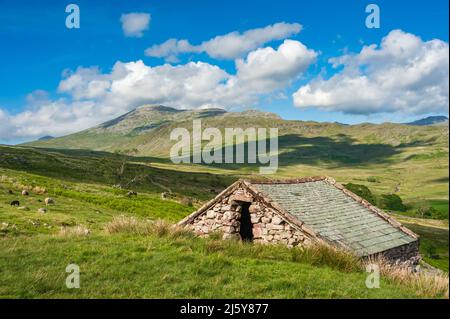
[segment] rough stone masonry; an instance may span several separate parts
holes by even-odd
[[[199,236],[204,236],[218,231],[223,234],[223,239],[241,239],[240,231],[241,221],[241,214],[244,202],[250,204],[248,209],[252,226],[253,243],[263,243],[284,244],[291,247],[306,243],[310,240],[307,235],[297,226],[290,223],[282,218],[275,210],[268,207],[259,202],[245,189],[241,187],[237,189],[234,193],[228,194],[207,209],[205,213],[201,214],[193,219],[187,226],[191,229]]]

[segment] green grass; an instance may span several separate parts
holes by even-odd
[[[359,270],[355,262],[351,267],[345,257],[340,263],[335,256],[302,254],[280,246],[249,245],[212,239],[200,239],[193,236],[139,235],[122,233],[109,235],[104,229],[116,216],[123,215],[145,220],[153,220],[161,216],[160,200],[149,194],[140,194],[137,199],[123,196],[122,191],[96,184],[70,183],[62,189],[53,189],[60,181],[35,175],[4,170],[10,176],[2,179],[0,186],[0,223],[9,223],[0,232],[0,296],[11,298],[93,298],[97,297],[116,298],[170,298],[287,298],[414,298],[421,297],[415,290],[383,279],[381,289],[367,289],[364,285],[366,274]],[[66,276],[65,267],[70,263],[75,263],[81,267],[81,289],[67,289],[64,284]],[[171,201],[165,202],[165,219],[171,221],[186,215],[193,209]],[[26,197],[17,194],[20,189],[13,186],[25,182],[36,184],[45,184],[50,194],[31,194]],[[91,231],[91,235],[84,237],[58,235],[60,228],[83,225]],[[55,203],[46,214],[39,214],[36,209],[43,206],[38,200],[50,195],[55,199]],[[17,198],[31,210],[24,211],[8,206],[10,198]],[[147,209],[142,212],[134,211],[131,203],[144,202]],[[109,200],[114,198],[133,209],[129,211]],[[15,191],[15,195],[8,195],[9,188]],[[174,207],[172,213],[169,207]]]
[[[0,175],[3,168],[16,172],[30,173],[34,175],[34,181],[41,186],[46,186],[51,180],[45,177],[49,177],[59,181],[59,185],[83,183],[112,186],[118,184],[123,184],[125,188],[155,194],[170,191],[180,197],[187,196],[206,201],[213,194],[218,192],[233,182],[237,178],[232,175],[214,175],[208,172],[203,173],[175,170],[174,166],[161,169],[152,165],[154,158],[137,158],[115,154],[82,150],[47,150],[17,147],[0,146]],[[123,174],[118,173],[125,162]]]
[[[366,274],[356,269],[345,269],[333,258],[305,257],[285,248],[254,246],[198,238],[105,233],[105,226],[118,216],[135,217],[141,220],[163,219],[169,222],[178,221],[240,177],[249,177],[257,172],[257,167],[236,166],[173,165],[166,159],[146,156],[136,157],[86,150],[63,150],[0,146],[0,297],[56,298],[105,297],[244,298],[420,298],[416,290],[384,279],[380,289],[367,289],[364,284]],[[448,216],[448,156],[412,156],[446,151],[448,142],[439,137],[430,142],[442,129],[362,126],[344,127],[297,122],[279,121],[277,125],[287,125],[294,133],[281,139],[283,152],[278,173],[274,177],[284,178],[327,174],[340,182],[365,185],[377,196],[394,193],[401,197],[409,209],[404,215],[414,216],[417,208],[427,205]],[[439,257],[424,259],[432,265],[448,271],[448,230],[412,225],[407,225],[421,235],[422,243],[434,245]],[[65,267],[73,261],[81,267],[81,289],[70,290],[65,287]],[[84,237],[58,235],[61,227],[70,227],[83,224],[92,234]],[[163,139],[150,134],[136,137],[146,147],[138,151],[145,155]],[[46,187],[47,194],[32,193],[27,197],[19,195],[23,187]],[[55,205],[49,206],[46,214],[37,213],[38,208],[46,206],[41,202],[47,195],[55,199]],[[20,210],[8,204],[16,198],[29,210]],[[246,127],[252,120],[233,118],[237,126]],[[169,190],[172,194],[171,200],[162,200],[160,194]],[[138,191],[138,197],[127,198],[128,189]],[[187,197],[193,201],[192,207],[183,203]],[[265,118],[261,125],[271,124],[274,120]],[[124,173],[119,176],[118,172],[125,161]],[[424,136],[417,137],[417,130],[424,130]],[[113,188],[118,183],[125,185],[122,189]],[[161,145],[160,152],[165,152],[167,145]]]
[[[369,187],[376,196],[394,193],[402,198],[405,204],[410,208],[404,215],[416,216],[415,212],[418,208],[428,205],[430,200],[448,200],[448,126],[413,126],[394,124],[364,124],[347,126],[338,124],[283,120],[275,116],[256,112],[244,114],[236,113],[216,114],[200,113],[196,111],[176,112],[154,108],[147,108],[120,118],[105,129],[94,129],[60,138],[27,144],[40,147],[69,148],[76,153],[81,151],[73,149],[86,148],[112,152],[119,151],[135,150],[133,155],[138,156],[141,163],[155,162],[167,164],[170,150],[175,142],[170,140],[170,132],[177,127],[183,127],[192,131],[192,119],[201,118],[203,128],[215,127],[223,131],[227,127],[279,127],[280,166],[277,174],[270,177],[294,177],[312,175],[328,175],[343,183],[363,184]],[[183,167],[185,172],[199,171],[233,175],[252,175],[257,173],[258,165],[179,165],[176,169]],[[190,196],[201,197],[200,187],[184,187],[185,194],[192,191]],[[136,135],[132,133],[134,129],[150,124],[157,124],[153,128]],[[431,218],[448,218],[444,214]]]
[[[443,270],[447,272],[449,271],[449,230],[432,227],[428,227],[420,225],[414,224],[410,224],[404,223],[405,227],[406,226],[421,236],[420,251],[426,262],[431,265],[435,267]],[[430,246],[434,247],[437,256],[429,257],[427,247],[431,247]]]
[[[0,222],[18,226],[17,231],[9,228],[12,232],[23,234],[36,233],[36,227],[47,233],[51,232],[51,228],[57,228],[61,226],[81,224],[97,227],[101,227],[101,223],[108,221],[114,216],[125,214],[151,219],[163,218],[168,221],[175,222],[192,212],[195,208],[181,204],[172,200],[163,200],[150,193],[140,193],[135,197],[126,197],[126,190],[119,190],[96,184],[72,183],[30,174],[16,172],[8,170],[0,170]],[[37,185],[46,188],[47,192],[43,194],[37,194],[30,190],[30,196],[21,196],[20,192],[24,187]],[[55,205],[49,205],[47,214],[41,214],[37,212],[39,208],[46,207],[43,200],[50,195],[55,201]],[[19,200],[21,205],[27,208],[27,210],[20,210],[9,205],[12,200]],[[3,229],[0,234],[7,233],[8,229]],[[13,191],[13,195],[8,194],[9,189]]]
[[[429,203],[430,207],[432,207],[438,211],[442,213],[447,215],[447,219],[448,219],[449,205],[449,201],[447,200],[430,200]]]
[[[369,289],[365,287],[366,274],[359,271],[344,272],[330,267],[294,261],[291,253],[286,248],[262,247],[259,253],[249,254],[245,247],[215,251],[211,248],[213,241],[196,238],[177,238],[119,234],[117,235],[95,235],[87,237],[63,237],[40,235],[31,238],[17,237],[0,239],[0,297],[43,298],[243,298],[413,298],[420,297],[411,289],[383,280],[380,289]],[[70,263],[75,263],[81,268],[80,289],[69,289],[65,287],[66,267]],[[237,255],[232,251],[243,251]]]

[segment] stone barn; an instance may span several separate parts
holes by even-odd
[[[216,231],[222,232],[224,239],[233,238],[260,243],[284,244],[290,247],[317,242],[323,242],[349,250],[361,257],[377,256],[381,254],[391,261],[410,261],[415,262],[420,259],[418,249],[420,237],[380,210],[330,178],[324,177],[310,177],[295,180],[257,181],[239,180],[230,186],[195,212],[178,223],[178,225],[190,228],[199,236],[205,236]]]

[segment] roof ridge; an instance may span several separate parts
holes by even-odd
[[[237,188],[244,183],[243,182],[242,180],[237,180],[239,181],[236,181],[226,188],[214,198],[207,202],[197,210],[183,219],[177,223],[177,225],[182,226],[183,226],[194,220],[196,217],[200,215],[208,209],[218,201],[230,194]]]
[[[330,179],[330,177],[324,176],[312,176],[308,177],[297,178],[283,179],[264,179],[266,180],[260,179],[262,180],[256,179],[243,179],[241,180],[251,184],[295,184],[306,183],[310,182],[323,181],[329,179]]]

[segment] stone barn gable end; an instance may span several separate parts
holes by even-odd
[[[317,242],[324,242],[350,251],[361,257],[381,255],[390,260],[416,261],[420,258],[418,252],[419,236],[368,202],[348,190],[329,177],[309,177],[295,180],[256,181],[240,180],[231,185],[216,197],[204,205],[198,210],[178,223],[181,226],[191,228],[198,236],[206,236],[217,231],[223,232],[223,239],[233,238],[246,240],[258,243],[284,244],[290,247]]]

